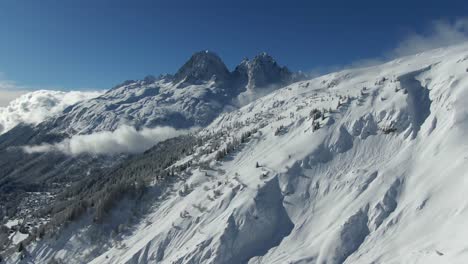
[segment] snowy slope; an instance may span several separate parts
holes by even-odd
[[[0,107],[0,134],[4,133],[20,123],[33,124],[38,124],[46,119],[62,112],[65,108],[78,102],[90,99],[98,96],[102,93],[100,92],[67,91],[69,92],[46,90],[40,90],[21,95],[20,97],[14,100],[4,107]]]
[[[91,238],[92,229],[86,220],[67,227],[58,240],[43,240],[27,249],[31,257],[38,264],[54,258],[72,263],[388,263],[466,263],[468,259],[467,235],[468,202],[466,198],[468,163],[468,98],[468,43],[399,59],[376,67],[348,70],[293,84],[260,99],[238,110],[221,115],[211,125],[199,132],[199,136],[217,135],[180,163],[191,161],[192,166],[179,176],[179,181],[163,188],[156,186],[146,194],[146,205],[126,211],[124,201],[115,211],[112,220],[138,217],[127,230],[112,237]],[[217,162],[214,153],[208,154],[203,151],[218,146],[214,141],[227,143],[249,131],[253,133],[249,138]],[[146,206],[151,206],[144,214],[135,213]]]
[[[168,125],[181,128],[204,124],[215,118],[217,114],[223,110],[224,104],[220,103],[227,97],[214,81],[178,89],[177,84],[173,84],[171,80],[161,79],[148,84],[143,81],[133,81],[112,89],[101,96],[92,100],[86,101],[65,110],[63,114],[56,119],[60,122],[50,121],[59,125],[51,126],[52,131],[66,131],[70,134],[86,134],[99,131],[112,131],[123,125],[130,125],[138,128],[151,127],[158,125]]]

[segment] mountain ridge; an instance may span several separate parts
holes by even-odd
[[[65,131],[69,134],[86,133],[108,130],[114,130],[123,125],[132,125],[139,129],[143,127],[153,127],[157,125],[172,126],[176,128],[185,128],[193,126],[206,126],[210,122],[229,105],[235,108],[234,100],[243,90],[274,86],[279,87],[300,79],[295,77],[284,67],[280,67],[273,58],[265,53],[257,56],[249,65],[254,70],[241,76],[229,71],[220,58],[214,52],[206,51],[195,52],[188,60],[174,75],[162,75],[157,78],[149,76],[142,80],[128,80],[106,92],[97,98],[76,104],[67,108],[61,116],[49,121],[50,130],[58,132]],[[283,73],[279,77],[276,73]],[[259,81],[255,81],[258,75]]]

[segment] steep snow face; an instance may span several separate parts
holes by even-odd
[[[68,263],[266,263],[466,263],[468,256],[466,243],[468,212],[468,202],[466,198],[468,162],[468,112],[467,108],[468,88],[468,44],[432,51],[396,60],[376,67],[344,71],[290,85],[235,111],[221,115],[208,127],[200,132],[200,136],[216,135],[217,142],[222,142],[219,151],[247,132],[252,132],[217,160],[215,153],[205,154],[218,145],[207,143],[179,163],[191,162],[191,166],[161,193],[160,185],[149,191],[145,199],[152,206],[140,217],[138,223],[112,239],[105,237],[106,243],[92,241],[88,225],[82,223],[69,227],[58,240],[43,240],[27,250],[38,263],[53,258],[66,259]],[[114,213],[125,218],[125,203]]]
[[[99,96],[102,92],[69,91],[69,92],[46,90],[39,90],[22,95],[18,98],[9,103],[9,105],[5,107],[0,107],[0,134],[4,133],[20,123],[33,124],[37,124],[59,113],[69,106],[81,101],[87,100]]]
[[[169,79],[163,79],[153,80],[128,81],[110,90],[101,96],[75,105],[64,110],[61,115],[43,126],[50,127],[52,132],[65,132],[71,135],[78,134],[86,134],[101,131],[112,131],[123,125],[133,126],[139,129],[144,127],[167,126],[178,128],[184,128],[196,126],[205,126],[215,118],[228,104],[230,98],[222,88],[213,80],[196,85],[189,84],[181,89]]]

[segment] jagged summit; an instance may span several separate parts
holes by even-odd
[[[273,85],[283,85],[288,84],[294,81],[294,77],[287,67],[280,67],[274,58],[265,52],[262,52],[251,60],[245,58],[235,69],[232,74],[237,84],[242,88],[250,90],[257,88],[262,88],[269,87]]]
[[[268,87],[275,85],[283,85],[288,84],[293,81],[293,74],[285,67],[280,66],[272,56],[265,52],[260,53],[251,60],[245,58],[239,63],[231,73],[227,68],[220,57],[216,53],[206,50],[194,53],[191,57],[178,71],[174,77],[173,82],[178,83],[182,81],[186,83],[197,84],[210,80],[215,76],[216,81],[225,82],[229,82],[231,88],[237,88],[241,90]]]
[[[248,75],[249,79],[247,87],[251,89],[257,87],[266,87],[275,84],[286,84],[290,82],[292,78],[292,74],[287,67],[283,67],[279,66],[272,56],[268,55],[265,51],[252,59],[248,64]]]
[[[207,50],[205,51],[201,51],[194,53],[191,57],[177,72],[174,76],[174,82],[177,83],[184,80],[188,82],[194,82],[207,81],[216,76],[217,79],[223,80],[228,78],[230,74],[229,71],[224,63],[221,59],[216,53]]]

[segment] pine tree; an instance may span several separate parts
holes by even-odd
[[[24,248],[23,242],[20,242],[17,249],[17,252],[21,252],[25,249]]]

